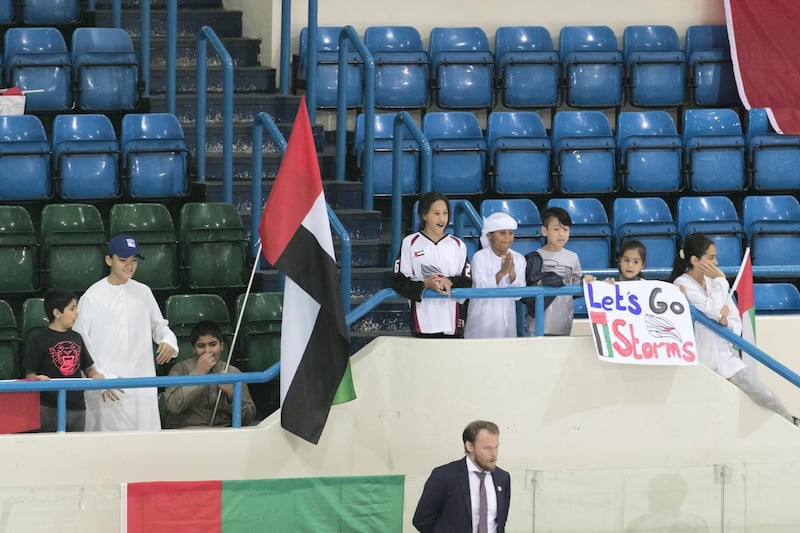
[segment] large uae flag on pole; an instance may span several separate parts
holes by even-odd
[[[280,378],[281,420],[283,428],[314,444],[318,443],[332,404],[355,399],[349,364],[349,341],[337,274],[333,243],[314,141],[304,97],[300,103],[281,166],[263,211],[259,229],[264,257],[286,275],[281,340],[281,374]]]

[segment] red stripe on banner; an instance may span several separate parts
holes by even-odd
[[[322,183],[313,135],[304,96],[301,100],[284,156],[277,176],[265,205],[259,227],[259,235],[261,239],[264,256],[271,264],[275,264],[317,199],[322,193]]]
[[[0,394],[0,433],[5,434],[26,432],[39,430],[41,426],[40,417],[40,393],[37,391],[33,392],[12,392]]]
[[[750,256],[747,256],[744,263],[743,270],[739,284],[736,290],[737,300],[737,305],[740,315],[749,310],[755,307],[752,269]]]
[[[159,532],[182,533],[219,533],[221,529],[222,503],[222,481],[204,481],[200,482],[161,482],[131,483],[127,485],[127,533],[148,533]]]
[[[607,325],[606,313],[600,312],[590,312],[590,321],[595,324],[603,325]]]
[[[775,0],[754,2],[750,0],[725,0],[732,59],[742,101],[747,108],[769,108],[773,126],[779,133],[800,134],[800,68],[797,61],[797,22],[800,18],[800,3],[795,0]]]

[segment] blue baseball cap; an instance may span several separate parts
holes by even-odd
[[[136,256],[141,259],[145,258],[140,254],[137,242],[134,238],[128,235],[120,234],[112,238],[108,243],[108,248],[107,252],[109,256],[116,255],[121,258],[124,259],[134,256]]]

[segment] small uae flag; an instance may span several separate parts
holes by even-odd
[[[304,97],[300,103],[281,166],[263,211],[259,229],[264,258],[286,275],[281,338],[281,375],[280,379],[281,423],[283,428],[312,443],[318,443],[332,404],[355,399],[349,364],[349,340],[339,288],[333,243],[314,141]]]
[[[756,344],[755,321],[755,306],[753,282],[752,268],[750,256],[750,247],[745,250],[743,259],[731,290],[736,292],[736,302],[742,325],[742,338],[754,345]],[[756,364],[755,360],[751,357],[743,353],[742,357],[748,367],[755,370]]]

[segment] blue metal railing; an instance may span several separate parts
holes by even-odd
[[[409,113],[403,110],[395,115],[393,127],[392,162],[392,187],[391,210],[391,242],[388,260],[388,264],[392,264],[399,251],[402,237],[402,185],[401,181],[402,169],[402,149],[404,138],[404,125],[420,147],[420,174],[421,190],[431,191],[432,161],[432,153],[430,144]]]
[[[176,100],[177,84],[176,80],[177,60],[177,13],[178,11],[177,0],[168,0],[167,5],[167,39],[166,62],[166,109],[168,113],[176,114]],[[150,8],[149,2],[139,2],[143,7],[147,5],[148,20]],[[147,47],[149,50],[149,34],[147,40]],[[149,69],[149,52],[147,63]],[[144,34],[143,36],[143,47],[144,45]]]
[[[314,124],[316,120],[316,87],[317,69],[312,67],[317,65],[317,52],[318,16],[318,0],[309,0],[308,8],[307,37],[308,40],[306,65],[308,65],[306,76],[306,102],[308,110],[310,122]]]
[[[197,82],[196,115],[195,119],[196,127],[196,146],[197,178],[200,183],[205,181],[206,102],[207,78],[207,68],[206,57],[207,41],[211,43],[223,64],[224,79],[223,84],[223,162],[223,201],[231,204],[233,199],[233,60],[221,41],[211,27],[205,25],[198,31],[197,42]]]
[[[339,35],[337,82],[336,166],[336,180],[341,181],[345,180],[346,166],[346,158],[347,110],[348,62],[349,44],[353,45],[364,65],[364,140],[365,144],[363,165],[363,209],[373,210],[373,188],[374,142],[375,90],[375,65],[373,56],[353,27],[348,25],[343,28]]]
[[[282,0],[281,5],[280,53],[280,79],[279,83],[281,95],[289,95],[291,72],[290,74],[291,43],[291,0]]]
[[[285,153],[287,144],[274,121],[267,113],[260,112],[254,120],[252,138],[252,151],[251,170],[253,179],[251,181],[251,254],[257,262],[261,259],[257,257],[259,247],[257,243],[258,230],[263,206],[262,191],[262,160],[263,156],[261,149],[263,142],[263,130],[266,129],[270,138],[275,144],[282,157]],[[328,218],[332,229],[340,240],[340,262],[341,266],[340,287],[344,308],[347,312],[350,307],[350,300],[352,272],[352,243],[348,232],[329,205],[327,205]],[[283,286],[282,280],[279,285]]]

